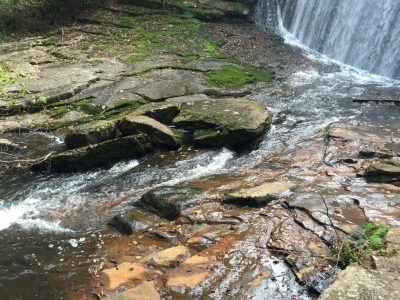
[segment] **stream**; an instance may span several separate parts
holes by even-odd
[[[28,172],[0,176],[0,281],[1,299],[69,299],[68,289],[77,289],[77,281],[83,284],[88,281],[87,269],[93,264],[101,260],[99,252],[112,234],[105,224],[112,216],[125,210],[145,192],[157,186],[201,185],[203,194],[208,196],[219,182],[219,188],[230,182],[225,178],[240,177],[245,182],[255,181],[258,171],[287,169],[288,164],[295,162],[295,151],[312,143],[331,123],[366,124],[377,128],[382,127],[400,130],[399,109],[390,103],[355,103],[352,99],[381,97],[394,98],[400,96],[400,82],[364,71],[334,60],[309,48],[283,27],[284,22],[277,16],[280,24],[279,33],[290,47],[300,48],[310,62],[309,66],[300,68],[287,76],[285,80],[253,93],[250,97],[264,104],[274,113],[274,124],[253,149],[239,152],[228,149],[205,150],[192,148],[184,148],[174,152],[160,152],[143,159],[119,162],[111,168],[73,174],[35,174]],[[46,140],[50,148],[58,149],[61,140],[47,133],[37,138]],[[258,291],[254,299],[266,299]],[[222,294],[215,293],[214,299],[223,299]],[[293,179],[305,180],[293,172]],[[304,294],[303,299],[310,297]]]

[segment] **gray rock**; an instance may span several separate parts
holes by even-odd
[[[62,152],[51,156],[43,162],[36,164],[30,168],[34,171],[44,171],[67,172],[73,172],[108,166],[108,165],[122,159],[135,158],[140,158],[153,151],[153,147],[147,137],[143,135],[136,135],[127,137],[111,140],[97,144]]]
[[[265,183],[259,186],[251,188],[244,189],[228,194],[226,198],[224,199],[224,203],[239,205],[244,206],[256,207],[260,207],[264,206],[269,202],[278,198],[279,195],[285,192],[289,191],[293,184],[289,182],[272,182],[270,183]]]
[[[396,185],[400,185],[400,160],[395,158],[391,159],[385,160],[375,163],[374,163],[367,167],[363,175],[370,181],[382,183],[391,183]]]
[[[344,271],[342,271],[333,284],[328,288],[324,292],[318,299],[321,300],[389,300],[395,300],[400,299],[400,277],[398,273],[383,271],[368,270],[356,265],[348,266]]]
[[[243,98],[237,99],[229,99],[210,100],[198,101],[191,103],[186,103],[182,104],[179,115],[173,120],[173,124],[180,128],[193,132],[193,142],[198,145],[210,147],[233,146],[245,143],[250,142],[259,137],[272,121],[272,113],[262,105],[255,101]]]
[[[182,137],[178,131],[174,131],[167,126],[149,117],[145,116],[132,116],[130,115],[117,122],[116,126],[121,134],[124,136],[131,135],[140,132],[145,133],[151,140],[153,144],[157,147],[169,149],[175,149],[179,148],[182,144]]]
[[[89,145],[90,144],[95,144],[110,140],[116,138],[116,129],[115,122],[107,121],[98,121],[86,124],[74,128],[74,130],[66,135],[64,141],[66,145],[67,149],[73,149]]]
[[[134,221],[133,218],[125,216],[119,215],[115,215],[108,223],[108,225],[116,230],[123,235],[130,235],[134,232],[133,228],[131,224],[135,222]]]
[[[179,97],[169,98],[170,101],[173,101],[177,103],[185,103],[198,101],[207,100],[208,98],[208,96],[204,94],[194,94],[196,95],[183,96]]]
[[[134,203],[135,206],[146,210],[169,220],[173,220],[181,216],[181,212],[184,208],[188,207],[196,201],[196,196],[198,193],[198,191],[192,189],[175,187],[159,187],[154,189],[153,189],[143,195],[138,201]]]

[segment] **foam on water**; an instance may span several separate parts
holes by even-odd
[[[158,185],[175,185],[182,182],[200,178],[207,175],[216,173],[224,171],[224,168],[229,160],[231,160],[234,156],[233,152],[227,149],[223,149],[209,161],[204,161],[197,164],[194,167],[184,171],[174,178],[166,181]],[[182,165],[187,163],[185,160],[180,162],[176,163],[177,166]]]
[[[119,175],[135,167],[139,164],[137,160],[133,160],[128,162],[122,162],[115,164],[111,169],[76,174],[64,176],[56,175],[45,178],[38,179],[33,182],[27,184],[25,188],[17,191],[8,199],[4,199],[0,201],[0,230],[4,230],[14,224],[18,224],[25,229],[39,229],[43,231],[66,232],[71,232],[71,230],[60,225],[60,218],[69,211],[78,209],[90,196],[85,190],[88,186]]]
[[[67,229],[61,221],[67,217],[77,214],[82,216],[82,212],[78,213],[83,208],[96,223],[96,218],[100,217],[97,207],[112,200],[140,195],[144,191],[154,187],[166,185],[175,185],[185,181],[195,180],[207,175],[223,172],[228,162],[234,157],[234,153],[226,149],[216,151],[209,151],[194,155],[187,159],[162,168],[157,167],[153,168],[143,166],[139,172],[134,170],[140,163],[136,160],[125,162],[119,162],[109,169],[66,175],[53,175],[43,178],[37,178],[20,188],[14,193],[8,194],[9,197],[0,202],[0,230],[4,230],[14,224],[18,224],[22,229],[38,229],[42,231],[65,232],[72,232],[73,225],[69,224]]]

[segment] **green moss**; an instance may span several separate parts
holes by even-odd
[[[103,49],[103,52],[110,53],[115,53],[117,50],[116,49],[111,47],[106,47],[108,48]]]
[[[229,65],[225,65],[218,70],[207,72],[208,83],[219,87],[232,88],[239,88],[247,84],[265,81],[265,82],[269,82],[272,80],[273,76],[272,72],[267,69],[248,66],[241,68],[235,66]]]
[[[199,139],[207,137],[212,137],[217,135],[218,133],[219,132],[213,129],[199,129],[194,132],[193,136],[195,139]]]
[[[132,100],[122,99],[118,101],[114,107],[106,110],[101,114],[106,118],[109,118],[122,113],[123,112],[129,111],[137,108],[142,105],[147,103],[146,99],[141,98],[140,99]]]
[[[218,48],[216,44],[214,44],[207,40],[204,40],[203,43],[203,47],[204,57],[210,59],[222,59],[227,57],[218,49]]]
[[[15,73],[7,62],[3,61],[5,62],[0,62],[0,99],[4,100],[8,102],[7,107],[9,109],[13,108],[16,105],[17,101],[19,95],[13,93],[5,92],[5,87],[7,86],[11,86],[16,83],[16,81],[20,78],[25,76],[24,74],[20,73]],[[23,96],[25,92],[30,93],[28,91],[24,91],[20,93]]]
[[[64,106],[60,107],[59,107],[49,110],[49,115],[54,118],[59,118],[63,116],[69,112],[71,110],[68,107]]]
[[[377,251],[383,249],[385,245],[383,239],[386,233],[389,231],[390,227],[386,225],[377,225],[371,222],[368,222],[361,227],[361,230],[353,233],[354,241],[343,241],[340,249],[339,255],[340,261],[344,267],[345,266],[364,260],[372,251]]]

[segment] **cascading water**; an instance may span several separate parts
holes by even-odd
[[[396,79],[400,79],[400,0],[387,0],[381,1],[369,0],[262,0],[258,4],[255,17],[259,24],[277,25],[279,19],[284,27],[306,46],[337,60],[373,73]]]

